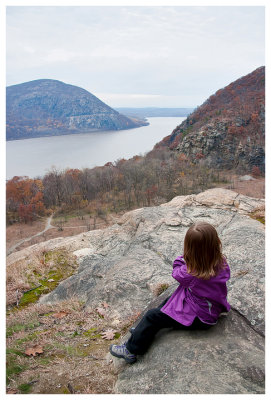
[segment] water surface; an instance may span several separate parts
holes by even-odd
[[[54,165],[57,169],[76,168],[91,168],[95,166],[101,166],[108,162],[113,162],[121,158],[127,159],[151,150],[156,143],[171,133],[174,128],[182,122],[185,118],[181,117],[157,117],[148,119],[150,125],[128,130],[116,131],[104,131],[80,134],[9,141],[6,144],[6,151],[7,167],[6,174],[8,180],[16,175],[21,176],[28,176],[32,178],[44,175]]]

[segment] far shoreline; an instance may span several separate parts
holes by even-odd
[[[47,134],[36,136],[27,137],[6,139],[6,142],[19,141],[31,139],[36,139],[48,137],[49,138],[61,136],[72,136],[82,134],[88,134],[100,132],[118,132],[128,130],[126,131],[131,130],[139,128],[150,125],[150,124],[146,119],[146,123],[134,127],[123,129],[90,129],[81,131],[67,132],[60,133],[54,134]]]

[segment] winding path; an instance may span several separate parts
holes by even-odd
[[[14,245],[10,247],[7,251],[7,255],[11,254],[13,251],[23,243],[29,241],[34,238],[41,235],[51,228],[55,228],[52,224],[51,226],[51,222],[53,215],[52,213],[49,218],[48,216],[44,230],[43,230],[32,236],[21,240]]]

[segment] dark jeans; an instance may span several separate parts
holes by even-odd
[[[148,349],[152,342],[156,334],[160,329],[167,328],[179,329],[184,330],[207,329],[213,325],[205,324],[196,317],[191,326],[185,326],[176,321],[161,311],[160,310],[168,300],[167,298],[165,301],[156,308],[148,310],[139,323],[135,328],[131,336],[126,344],[127,349],[133,354],[137,354],[141,355],[145,353]]]

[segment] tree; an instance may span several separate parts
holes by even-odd
[[[252,176],[255,178],[259,178],[261,176],[261,172],[259,167],[254,165],[252,168]]]

